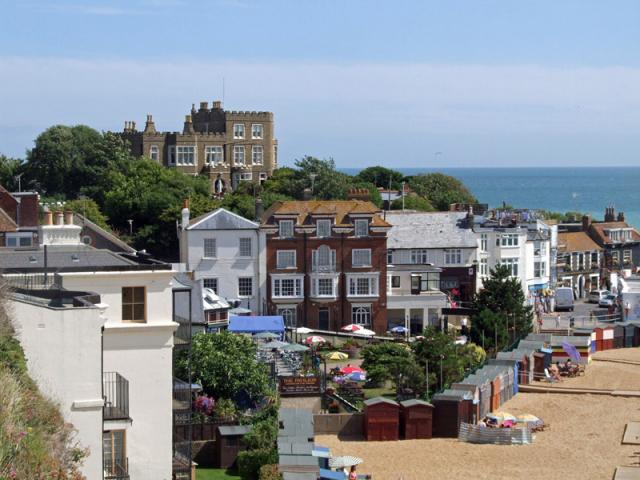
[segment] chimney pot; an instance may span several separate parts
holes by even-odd
[[[57,211],[55,215],[55,224],[58,225],[63,225],[63,222],[64,216],[62,211]]]
[[[221,109],[222,107],[222,102],[220,101],[213,101],[212,104],[212,109]]]
[[[205,102],[200,102],[200,110],[203,111],[207,111],[208,109],[208,102],[204,101]]]
[[[582,227],[583,231],[588,231],[591,225],[592,221],[591,216],[589,215],[584,215],[582,218]]]
[[[53,212],[47,209],[44,213],[44,225],[50,226],[53,225]]]
[[[73,211],[69,210],[66,210],[64,213],[64,221],[65,225],[73,225],[73,219],[74,215]]]

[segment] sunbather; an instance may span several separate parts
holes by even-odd
[[[559,381],[561,381],[561,377],[559,369],[558,364],[553,364],[549,369],[550,374],[554,380]]]

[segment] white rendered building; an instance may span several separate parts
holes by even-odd
[[[193,272],[193,280],[199,282],[201,290],[207,288],[228,301],[239,300],[239,306],[252,312],[260,314],[264,312],[266,299],[265,295],[266,263],[266,245],[264,233],[260,232],[259,225],[227,210],[221,208],[191,220],[188,205],[183,210],[180,237],[180,261],[186,272]]]

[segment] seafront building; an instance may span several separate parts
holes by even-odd
[[[152,115],[147,115],[144,131],[137,130],[135,121],[127,121],[120,135],[129,142],[133,155],[144,156],[169,168],[174,168],[184,173],[195,175],[207,175],[211,182],[212,192],[219,196],[236,189],[241,182],[261,183],[268,178],[277,167],[277,141],[274,135],[274,121],[272,112],[238,111],[224,110],[221,101],[215,101],[210,105],[206,102],[201,102],[197,110],[193,104],[190,114],[186,115],[182,132],[157,131]]]

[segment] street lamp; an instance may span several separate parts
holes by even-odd
[[[313,197],[314,185],[315,179],[317,176],[317,174],[316,173],[312,173],[308,176],[310,176],[311,182],[311,193]]]
[[[133,219],[128,219],[127,221],[129,225],[129,233],[131,237],[132,235],[132,229]]]

